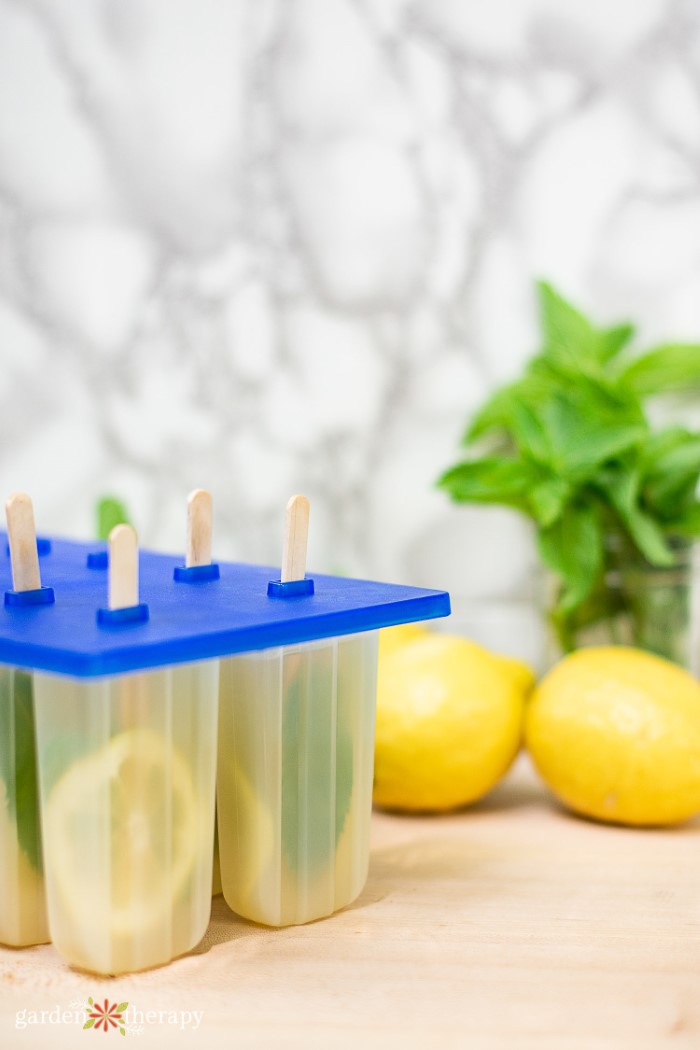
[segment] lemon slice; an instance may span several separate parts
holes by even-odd
[[[219,765],[220,814],[226,813],[226,823],[219,826],[219,845],[222,862],[222,878],[224,893],[231,907],[250,917],[259,912],[258,898],[266,898],[275,879],[274,859],[275,837],[272,815],[263,798],[254,791],[241,767],[233,760],[223,760]]]
[[[45,808],[44,831],[51,882],[83,929],[108,927],[115,936],[139,935],[168,919],[192,872],[198,853],[198,810],[190,768],[181,754],[161,734],[149,729],[136,729],[117,734],[103,747],[84,758],[76,760],[55,784]]]

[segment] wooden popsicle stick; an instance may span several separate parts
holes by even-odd
[[[133,607],[139,604],[138,552],[136,532],[131,525],[119,524],[112,529],[109,535],[109,585],[108,606],[110,610]]]
[[[187,568],[211,564],[212,536],[212,495],[205,489],[196,489],[191,492],[188,498],[186,557],[185,563]]]
[[[6,514],[12,573],[14,591],[27,591],[40,589],[41,583],[32,500],[26,493],[15,493],[6,501]]]
[[[308,499],[302,495],[295,495],[290,498],[286,506],[284,538],[281,573],[281,583],[304,579],[306,570],[307,545],[310,507]]]

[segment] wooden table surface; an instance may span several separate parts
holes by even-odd
[[[144,1024],[139,1045],[248,1048],[365,1048],[445,1047],[568,1050],[578,1048],[700,1047],[700,820],[671,831],[637,831],[597,825],[566,815],[551,802],[522,758],[506,780],[487,800],[462,813],[439,818],[413,818],[374,814],[370,876],[358,902],[336,916],[304,927],[270,930],[237,919],[218,896],[205,940],[193,953],[157,970],[111,980],[74,972],[48,945],[19,951],[0,949],[0,1047],[91,1047],[94,1033],[66,1023],[16,1028],[16,1011],[66,1009],[91,995],[146,1011],[163,1011],[161,1021]],[[184,1031],[174,1022],[173,1010],[194,1014]],[[195,1031],[194,1011],[202,1012]]]

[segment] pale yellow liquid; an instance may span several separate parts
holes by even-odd
[[[9,819],[5,784],[0,780],[0,943],[18,947],[50,941],[46,911],[44,879],[32,866],[18,843],[16,825]]]
[[[98,973],[117,974],[160,965],[191,949],[202,938],[209,920],[211,904],[218,664],[210,662],[93,681],[82,681],[37,674],[35,688],[40,787],[42,799],[47,892],[52,938],[59,952],[74,965]]]
[[[277,926],[304,923],[330,914],[354,900],[364,886],[368,864],[376,684],[376,634],[332,639],[249,654],[222,661],[217,788],[220,854],[224,895],[229,906],[242,916],[267,925]]]

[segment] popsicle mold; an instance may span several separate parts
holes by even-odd
[[[92,680],[35,673],[35,696],[47,897],[52,939],[57,949],[77,967],[113,975],[161,964],[197,945],[210,921],[218,688],[218,661],[204,662]]]
[[[280,576],[273,567],[219,562],[219,579],[175,579],[181,557],[141,551],[138,606],[148,607],[148,619],[122,615],[105,617],[105,574],[87,565],[95,545],[51,539],[51,551],[42,561],[42,579],[55,592],[54,604],[0,606],[0,667],[10,685],[0,686],[0,719],[15,709],[5,699],[33,682],[33,711],[49,929],[59,951],[74,965],[102,973],[119,973],[164,963],[195,945],[205,931],[211,904],[218,715],[218,813],[223,889],[230,904],[244,916],[273,926],[301,922],[332,913],[358,896],[366,877],[372,773],[377,630],[384,626],[448,615],[450,598],[443,592],[314,574],[314,592],[268,595],[268,583]],[[42,896],[18,866],[31,819],[6,838],[17,845],[0,853],[0,888],[18,886]],[[12,733],[2,737],[5,826],[14,827],[10,797]],[[0,566],[0,586],[10,589],[8,566]]]
[[[299,924],[326,916],[350,903],[361,892],[367,876],[372,789],[377,655],[377,631],[270,649],[222,660],[217,794],[220,854],[223,892],[229,906],[243,917],[272,926]]]

